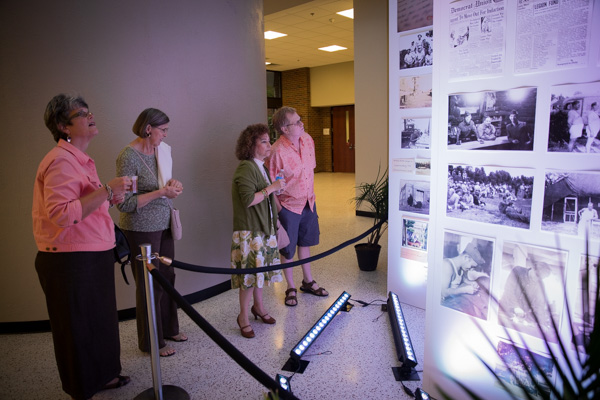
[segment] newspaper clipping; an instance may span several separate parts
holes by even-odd
[[[496,76],[503,73],[505,54],[505,36],[506,22],[504,0],[476,0],[472,1],[462,1],[453,3],[450,7],[450,30],[449,34],[450,56],[450,66],[449,75],[450,79]]]
[[[526,0],[519,0],[517,11],[517,23],[515,53],[515,73],[526,73],[536,71],[545,71],[586,66],[588,57],[593,0],[579,0],[575,1],[557,0],[538,1]]]

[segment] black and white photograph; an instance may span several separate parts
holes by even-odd
[[[444,247],[441,271],[442,278],[441,291],[441,305],[483,320],[488,319],[490,280],[492,269],[494,243],[493,239],[447,231],[444,235]]]
[[[550,382],[554,382],[554,365],[552,359],[550,358],[503,341],[498,341],[497,354],[502,361],[497,362],[494,372],[501,379],[508,384],[515,396],[522,397],[521,389],[525,390],[533,399],[549,399],[551,394],[550,389],[546,383],[544,375],[548,378]]]
[[[431,139],[430,134],[431,122],[431,118],[403,118],[400,123],[401,125],[401,149],[429,149]]]
[[[449,95],[448,124],[448,137],[447,144],[449,150],[505,150],[532,151],[534,144],[535,120],[537,88],[520,88],[501,91],[487,91]]]
[[[427,75],[399,77],[399,109],[418,108],[430,108],[432,105],[432,74],[425,74]]]
[[[456,165],[449,164],[448,169],[447,209],[446,216],[471,220],[479,222],[502,225],[525,229],[529,229],[531,216],[533,185],[533,171],[525,168],[515,168],[488,166]]]
[[[416,158],[415,161],[415,174],[418,175],[431,175],[431,159],[429,158]]]
[[[553,152],[594,153],[600,154],[600,81],[582,84],[560,85],[552,87],[549,130],[548,151]]]
[[[400,179],[399,206],[399,210],[428,215],[430,206],[430,181],[408,180],[404,180]]]
[[[597,301],[598,276],[599,258],[582,254],[580,258],[580,272],[575,293],[571,307],[573,315],[573,338],[572,342],[579,352],[585,353],[585,345],[589,345],[590,339],[590,335],[593,329],[595,318],[595,305]],[[587,303],[583,303],[583,296],[587,297]]]
[[[467,44],[469,40],[470,34],[470,29],[469,24],[470,23],[466,22],[461,25],[457,24],[452,27],[449,38],[451,47],[456,48]]]
[[[413,33],[400,37],[398,43],[400,49],[399,54],[399,66],[400,70],[409,69],[420,67],[433,66],[433,30],[426,30],[417,33]]]
[[[422,0],[417,2],[410,0],[397,0],[397,32],[401,32],[421,28],[428,26],[433,25],[433,0]]]
[[[600,208],[600,174],[591,172],[547,171],[545,177],[544,195],[541,228],[543,230],[570,235],[578,235],[583,239],[600,240],[600,233],[597,228],[600,224],[599,216]]]
[[[497,286],[493,288],[494,296],[499,300],[498,321],[501,325],[541,339],[543,331],[547,341],[556,343],[557,339],[552,324],[552,320],[559,328],[563,309],[564,295],[564,282],[563,277],[568,255],[566,251],[547,248],[506,241],[503,245],[502,254],[502,266],[495,282]]]

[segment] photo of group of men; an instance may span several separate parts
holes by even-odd
[[[454,150],[461,149],[470,150],[474,149],[497,150],[533,150],[534,142],[535,120],[537,88],[520,88],[503,91],[487,91],[463,94],[454,94],[449,96],[448,123],[448,148]]]
[[[448,165],[448,182],[446,215],[457,218],[521,228],[529,229],[531,214],[533,186],[534,179],[529,170],[516,168],[482,167],[467,165]]]
[[[428,66],[433,66],[433,30],[426,31],[403,36],[400,40],[400,45],[401,49],[399,53],[399,60],[400,70]]]
[[[571,85],[561,85],[552,88],[549,134],[548,151],[553,152],[600,153],[600,82]]]

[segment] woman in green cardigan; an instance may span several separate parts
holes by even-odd
[[[271,149],[268,128],[265,124],[252,124],[242,131],[238,139],[235,153],[240,162],[234,174],[232,186],[233,218],[233,236],[231,254],[231,267],[239,269],[260,267],[280,264],[280,257],[276,239],[277,206],[275,193],[285,187],[285,180],[277,180],[272,184],[263,162],[270,154]],[[253,338],[255,334],[249,323],[249,309],[250,298],[254,299],[250,312],[265,323],[272,324],[276,322],[264,308],[262,294],[264,284],[282,281],[281,270],[251,274],[232,275],[232,288],[239,288],[240,313],[236,319],[244,338]]]

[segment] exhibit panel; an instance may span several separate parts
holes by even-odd
[[[600,252],[600,46],[593,38],[600,37],[600,7],[592,1],[433,1],[433,22],[405,31],[399,25],[405,1],[390,0],[389,71],[390,90],[389,107],[390,195],[388,287],[406,303],[426,307],[424,389],[438,398],[442,389],[455,398],[465,398],[455,379],[489,400],[508,398],[508,391],[523,399],[526,392],[535,398],[551,398],[550,386],[561,386],[551,353],[564,344],[570,358],[582,351],[593,312],[582,310],[582,281],[588,267],[596,274]],[[437,43],[432,63],[415,66],[413,59],[429,41]],[[598,288],[594,273],[590,274],[590,289]],[[484,362],[506,386],[500,386]]]

